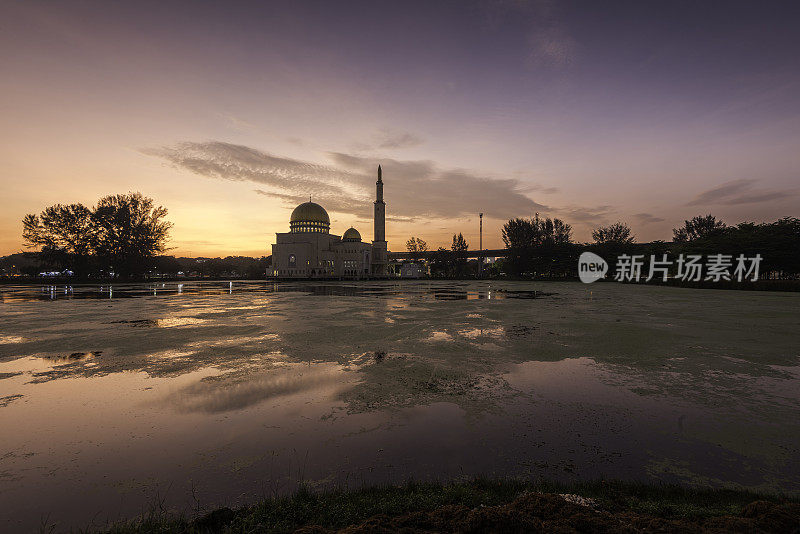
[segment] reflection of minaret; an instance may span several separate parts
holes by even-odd
[[[385,217],[386,207],[383,198],[383,193],[382,170],[380,164],[378,167],[378,179],[376,183],[376,199],[374,203],[374,238],[373,245],[372,274],[380,276],[385,276],[387,272],[387,245],[385,237]]]

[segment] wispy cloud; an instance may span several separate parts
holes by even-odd
[[[257,129],[256,125],[239,117],[229,113],[219,113],[220,117],[224,120],[229,127],[233,129],[242,131],[247,130],[253,130]]]
[[[728,182],[714,188],[705,191],[696,196],[693,200],[686,204],[689,206],[716,203],[751,188],[755,180],[741,179]]]
[[[641,224],[649,224],[658,222],[662,222],[666,219],[659,217],[655,216],[649,213],[638,213],[634,214],[634,218]]]
[[[369,152],[377,150],[393,150],[411,148],[423,144],[423,139],[413,133],[388,129],[383,129],[378,132],[369,140],[365,142],[357,142],[352,145],[352,149],[357,152]]]
[[[251,182],[271,187],[274,191],[261,191],[265,193],[272,193],[284,195],[286,200],[293,197],[304,197],[313,193],[317,198],[334,200],[353,199],[356,195],[353,185],[359,180],[348,173],[326,166],[271,155],[246,146],[215,141],[199,143],[188,142],[169,147],[153,148],[141,150],[146,154],[159,157],[178,167],[206,177],[239,182]]]
[[[760,190],[753,188],[758,181],[754,179],[740,179],[727,182],[708,190],[704,191],[699,194],[692,200],[685,205],[689,206],[708,205],[714,204],[731,205],[750,204],[763,202],[793,196],[799,192],[795,189],[775,190]]]
[[[615,207],[608,205],[602,205],[594,207],[570,206],[554,210],[556,214],[562,218],[567,222],[575,222],[591,224],[600,224],[608,221],[608,216],[616,212]]]
[[[505,218],[516,216],[529,216],[538,211],[544,211],[549,208],[524,195],[523,186],[518,180],[493,178],[462,169],[441,169],[432,161],[407,161],[329,152],[330,165],[321,165],[270,154],[245,146],[216,141],[198,143],[187,142],[168,147],[144,149],[143,153],[161,158],[175,166],[209,178],[258,184],[257,194],[275,197],[289,204],[300,202],[310,195],[332,211],[367,217],[371,215],[377,164],[383,165],[390,215],[410,220],[417,217],[442,218],[455,218],[482,212],[488,217]]]
[[[521,187],[521,191],[530,192],[535,192],[545,194],[554,194],[560,192],[560,189],[556,187],[552,187],[544,186],[540,184],[535,184],[531,185],[528,185]]]
[[[424,141],[418,136],[408,132],[396,132],[384,129],[378,137],[378,148],[396,149],[403,148],[408,148],[420,145]]]
[[[503,218],[520,215],[531,215],[535,212],[546,210],[547,206],[535,202],[522,192],[520,182],[515,179],[499,179],[482,176],[467,170],[459,169],[442,170],[432,161],[405,161],[383,158],[363,157],[340,153],[329,153],[330,158],[339,166],[351,172],[371,175],[379,163],[384,167],[386,187],[390,189],[393,182],[399,185],[387,199],[394,214],[413,217],[420,216],[452,218],[484,212],[487,217]]]

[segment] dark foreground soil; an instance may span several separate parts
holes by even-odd
[[[521,533],[525,532],[586,533],[671,532],[800,533],[800,497],[732,489],[692,488],[683,486],[606,481],[564,483],[477,479],[467,482],[433,483],[332,490],[316,492],[302,486],[293,495],[277,496],[239,509],[221,508],[192,519],[155,512],[127,522],[112,525],[105,531],[118,534],[141,533],[178,533],[183,534],[222,533],[383,533],[394,532],[417,533]]]
[[[591,532],[628,533],[652,532],[761,533],[800,533],[800,504],[792,503],[777,504],[765,501],[757,501],[745,506],[741,514],[691,519],[685,518],[669,519],[629,512],[610,512],[568,502],[556,494],[527,494],[508,504],[475,508],[453,505],[443,506],[431,511],[409,513],[394,517],[379,514],[359,524],[339,529],[328,529],[317,526],[303,527],[295,532],[311,534],[335,532],[345,533],[434,532],[496,532],[501,533],[545,532],[556,533]]]

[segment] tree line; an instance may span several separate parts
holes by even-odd
[[[504,223],[501,234],[508,256],[482,268],[483,275],[493,276],[502,274],[543,279],[563,279],[577,277],[577,259],[584,250],[593,251],[608,261],[612,274],[616,269],[616,259],[622,255],[654,256],[688,254],[762,255],[761,278],[796,279],[800,273],[800,219],[788,217],[765,223],[744,222],[730,226],[712,215],[695,216],[674,229],[672,242],[658,241],[638,244],[630,227],[621,221],[592,230],[593,243],[577,243],[573,241],[571,225],[558,218],[543,218],[536,214],[531,218],[513,218]],[[178,275],[194,273],[200,276],[237,276],[261,277],[269,264],[269,258],[174,258],[165,254],[172,224],[166,220],[167,210],[139,192],[104,196],[91,208],[79,203],[53,205],[36,214],[27,214],[22,221],[24,245],[29,249],[36,250],[38,260],[47,266],[70,271],[77,277],[96,276],[135,277],[153,271]],[[479,262],[465,258],[469,245],[461,232],[453,235],[450,249],[440,247],[429,255],[427,242],[418,237],[411,237],[405,245],[415,261],[426,257],[431,277],[470,277],[478,274]]]
[[[476,261],[469,261],[461,254],[469,251],[469,246],[462,233],[453,234],[451,249],[440,247],[428,256],[427,263],[431,276],[439,278],[458,278],[474,274]],[[411,261],[422,261],[428,249],[428,244],[423,240],[413,236],[406,243],[407,251],[412,254]]]
[[[796,278],[800,273],[800,219],[788,217],[765,223],[745,222],[730,226],[712,215],[700,215],[684,221],[683,225],[674,229],[672,242],[660,241],[638,244],[630,226],[622,221],[592,229],[592,243],[578,243],[573,240],[571,225],[558,218],[543,218],[536,214],[531,218],[513,218],[504,223],[501,234],[508,256],[482,268],[485,276],[504,274],[515,277],[546,279],[567,279],[576,278],[578,257],[586,250],[594,252],[606,260],[613,275],[618,257],[624,255],[662,256],[666,254],[673,257],[683,254],[722,254],[734,256],[741,254],[750,257],[760,254],[763,258],[760,269],[761,278],[785,279]],[[427,256],[431,277],[460,277],[477,275],[478,263],[458,256],[457,252],[469,250],[462,234],[453,235],[453,244],[450,250],[441,247],[435,252]],[[407,242],[407,250],[412,253],[428,251],[427,244],[421,238],[413,237]],[[425,255],[421,254],[414,259],[420,259]]]
[[[575,244],[571,238],[571,226],[558,219],[540,219],[538,215],[531,219],[512,219],[503,226],[503,240],[509,252],[504,267],[509,274],[520,276],[528,275],[543,278],[571,278],[577,276],[577,261],[581,252],[587,250],[597,253],[608,262],[613,275],[618,256],[638,254],[648,258],[652,255],[660,258],[665,254],[672,256],[695,254],[705,255],[714,254],[755,256],[762,255],[761,277],[779,279],[796,278],[800,272],[800,219],[788,217],[771,222],[761,223],[746,222],[730,226],[712,215],[700,215],[684,221],[683,225],[674,229],[672,242],[658,241],[638,244],[630,227],[622,221],[592,230],[593,243]]]

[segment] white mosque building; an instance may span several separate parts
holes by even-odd
[[[376,199],[374,203],[374,239],[371,244],[363,242],[360,233],[354,228],[347,229],[341,237],[330,233],[330,219],[326,210],[320,205],[310,201],[296,206],[291,215],[289,233],[276,233],[276,243],[272,245],[272,276],[279,278],[371,278],[387,276],[387,244],[385,238],[385,218],[386,208],[383,199],[382,169],[378,165],[378,178],[376,184]]]

